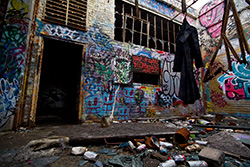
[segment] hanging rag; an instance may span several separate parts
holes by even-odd
[[[175,55],[173,71],[176,72],[181,72],[181,76],[180,83],[179,93],[178,97],[182,100],[184,104],[193,104],[196,100],[200,98],[200,95],[194,75],[193,68],[193,58],[195,61],[195,65],[197,69],[201,67],[203,67],[203,65],[200,48],[198,38],[198,33],[196,28],[192,26],[187,22],[186,18],[184,18],[180,31],[177,35],[176,40],[176,53]]]

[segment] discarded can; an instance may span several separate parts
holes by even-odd
[[[201,149],[200,145],[196,144],[193,144],[188,146],[184,149],[188,152],[191,152],[199,150],[201,150]]]
[[[204,161],[187,161],[188,167],[208,167],[208,164]]]
[[[205,141],[195,140],[195,143],[202,145],[207,145],[208,141]]]
[[[160,153],[164,155],[167,155],[167,149],[165,147],[161,146],[160,147]]]
[[[129,145],[132,149],[135,149],[136,148],[132,142],[130,141],[128,141]]]
[[[145,151],[146,147],[146,145],[145,144],[141,144],[141,145],[137,147],[137,151],[140,152],[141,152]]]
[[[173,144],[168,142],[164,142],[160,141],[160,145],[166,148],[172,148],[173,146]]]
[[[174,160],[168,160],[164,162],[159,164],[158,167],[176,167],[176,164]]]
[[[171,159],[175,161],[176,162],[182,162],[186,161],[186,159],[184,155],[182,154],[178,155],[170,156],[169,159]]]
[[[199,119],[198,122],[203,125],[214,125],[210,122],[202,119]]]

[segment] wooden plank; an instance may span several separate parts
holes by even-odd
[[[228,65],[228,70],[231,71],[232,71],[232,62],[231,61],[229,49],[227,43],[224,41],[225,48],[227,57]]]

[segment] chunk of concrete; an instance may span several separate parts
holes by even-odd
[[[212,167],[223,167],[224,165],[225,159],[225,155],[223,151],[217,149],[206,147],[204,147],[200,152],[198,155],[200,160],[203,160],[207,162],[209,167],[211,166]]]

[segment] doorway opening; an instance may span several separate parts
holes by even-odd
[[[82,54],[83,46],[75,44],[47,38],[44,38],[44,50],[43,54],[42,65],[38,98],[36,116],[36,125],[47,124],[77,124],[78,120],[78,116],[79,90],[81,74],[81,68]]]

